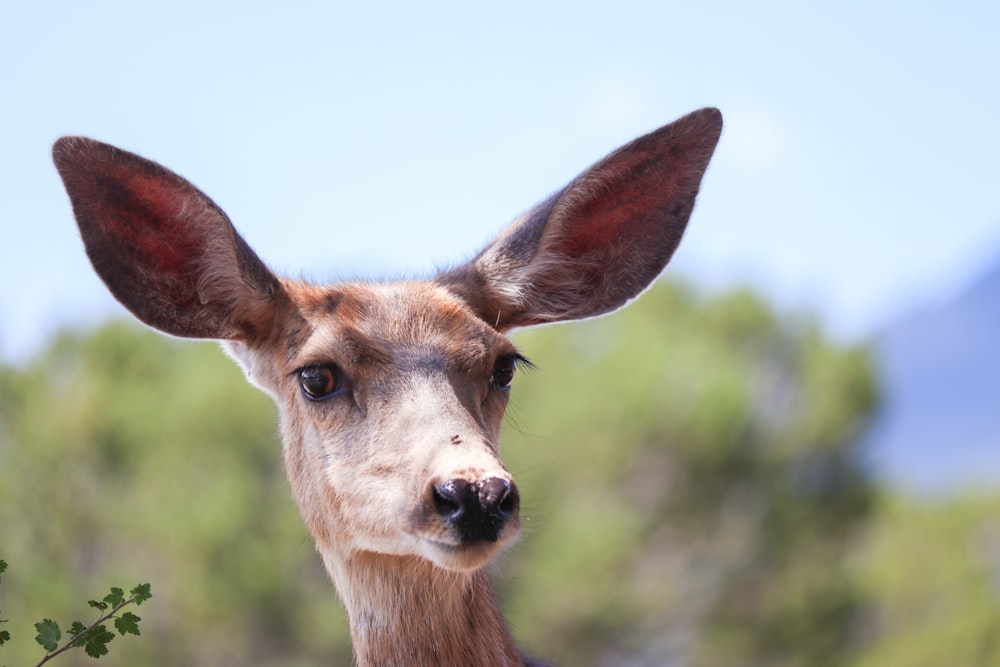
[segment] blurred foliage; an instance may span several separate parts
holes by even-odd
[[[42,356],[21,371],[8,368],[0,372],[0,554],[11,566],[0,591],[12,641],[4,647],[4,661],[13,667],[38,661],[32,621],[42,617],[72,617],[93,589],[121,580],[149,581],[158,596],[144,611],[143,638],[121,644],[105,663],[125,665],[278,665],[351,664],[346,622],[295,508],[281,467],[276,418],[270,399],[246,384],[236,366],[212,343],[178,343],[130,324],[114,323],[88,334],[62,334]],[[86,656],[66,655],[59,664],[93,664]]]
[[[872,508],[873,489],[863,470],[857,442],[876,404],[876,388],[864,350],[840,348],[825,340],[808,320],[777,316],[758,298],[745,290],[705,300],[683,286],[658,285],[637,304],[609,317],[560,328],[526,331],[516,341],[541,372],[519,378],[505,441],[505,457],[522,487],[528,532],[502,583],[515,629],[531,650],[565,665],[819,666],[847,664],[858,644],[855,630],[864,602],[846,566]]]
[[[937,667],[941,666],[976,667],[1000,665],[1000,493],[965,494],[947,499],[906,500],[890,495],[869,529],[870,538],[857,556],[857,571],[873,602],[867,630],[873,640],[856,667]]]
[[[808,320],[778,315],[748,291],[706,298],[681,285],[660,284],[629,308],[608,318],[518,333],[516,343],[540,368],[517,377],[505,431],[505,459],[522,488],[524,539],[501,559],[495,576],[515,633],[529,652],[563,665],[807,666],[932,663],[866,659],[868,655],[900,656],[891,633],[920,626],[904,594],[891,581],[900,553],[886,535],[918,528],[919,521],[894,505],[867,531],[880,498],[864,472],[858,438],[876,405],[876,387],[864,349],[834,345]],[[295,508],[281,467],[275,409],[213,344],[171,341],[130,324],[112,323],[94,332],[62,334],[39,358],[20,368],[0,367],[0,555],[11,564],[0,598],[13,640],[2,648],[7,665],[28,664],[35,654],[31,618],[72,615],[75,601],[113,580],[149,580],[158,597],[144,611],[143,638],[117,647],[107,664],[285,665],[351,664],[346,620]],[[86,657],[68,657],[66,664],[88,664]],[[916,585],[930,596],[930,580]]]

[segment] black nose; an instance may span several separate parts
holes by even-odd
[[[500,478],[492,477],[473,483],[458,478],[433,487],[434,508],[463,542],[496,542],[506,524],[516,517],[519,509],[519,495],[513,483]]]

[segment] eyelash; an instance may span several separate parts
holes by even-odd
[[[530,369],[534,367],[532,363],[525,357],[519,354],[510,354],[499,357],[494,365],[490,380],[491,388],[502,391],[509,391],[511,383],[516,375],[518,365],[522,365],[526,368]]]

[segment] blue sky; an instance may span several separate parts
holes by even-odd
[[[1000,3],[745,3],[618,3],[322,3],[58,2],[10,3],[0,13],[0,337],[0,358],[24,359],[60,324],[95,322],[119,310],[90,270],[49,155],[51,142],[62,134],[86,134],[153,158],[189,178],[219,203],[262,257],[280,272],[324,281],[344,276],[420,275],[465,258],[512,218],[619,144],[701,106],[721,107],[727,125],[688,232],[669,272],[714,289],[748,281],[788,308],[811,310],[841,337],[860,338],[914,305],[948,296],[1000,255]]]

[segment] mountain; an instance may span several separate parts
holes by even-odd
[[[883,384],[884,406],[871,434],[871,449],[876,467],[892,484],[923,493],[952,492],[980,484],[1000,485],[1000,257],[997,262],[967,289],[945,302],[919,309],[887,327],[875,340],[875,353]]]

